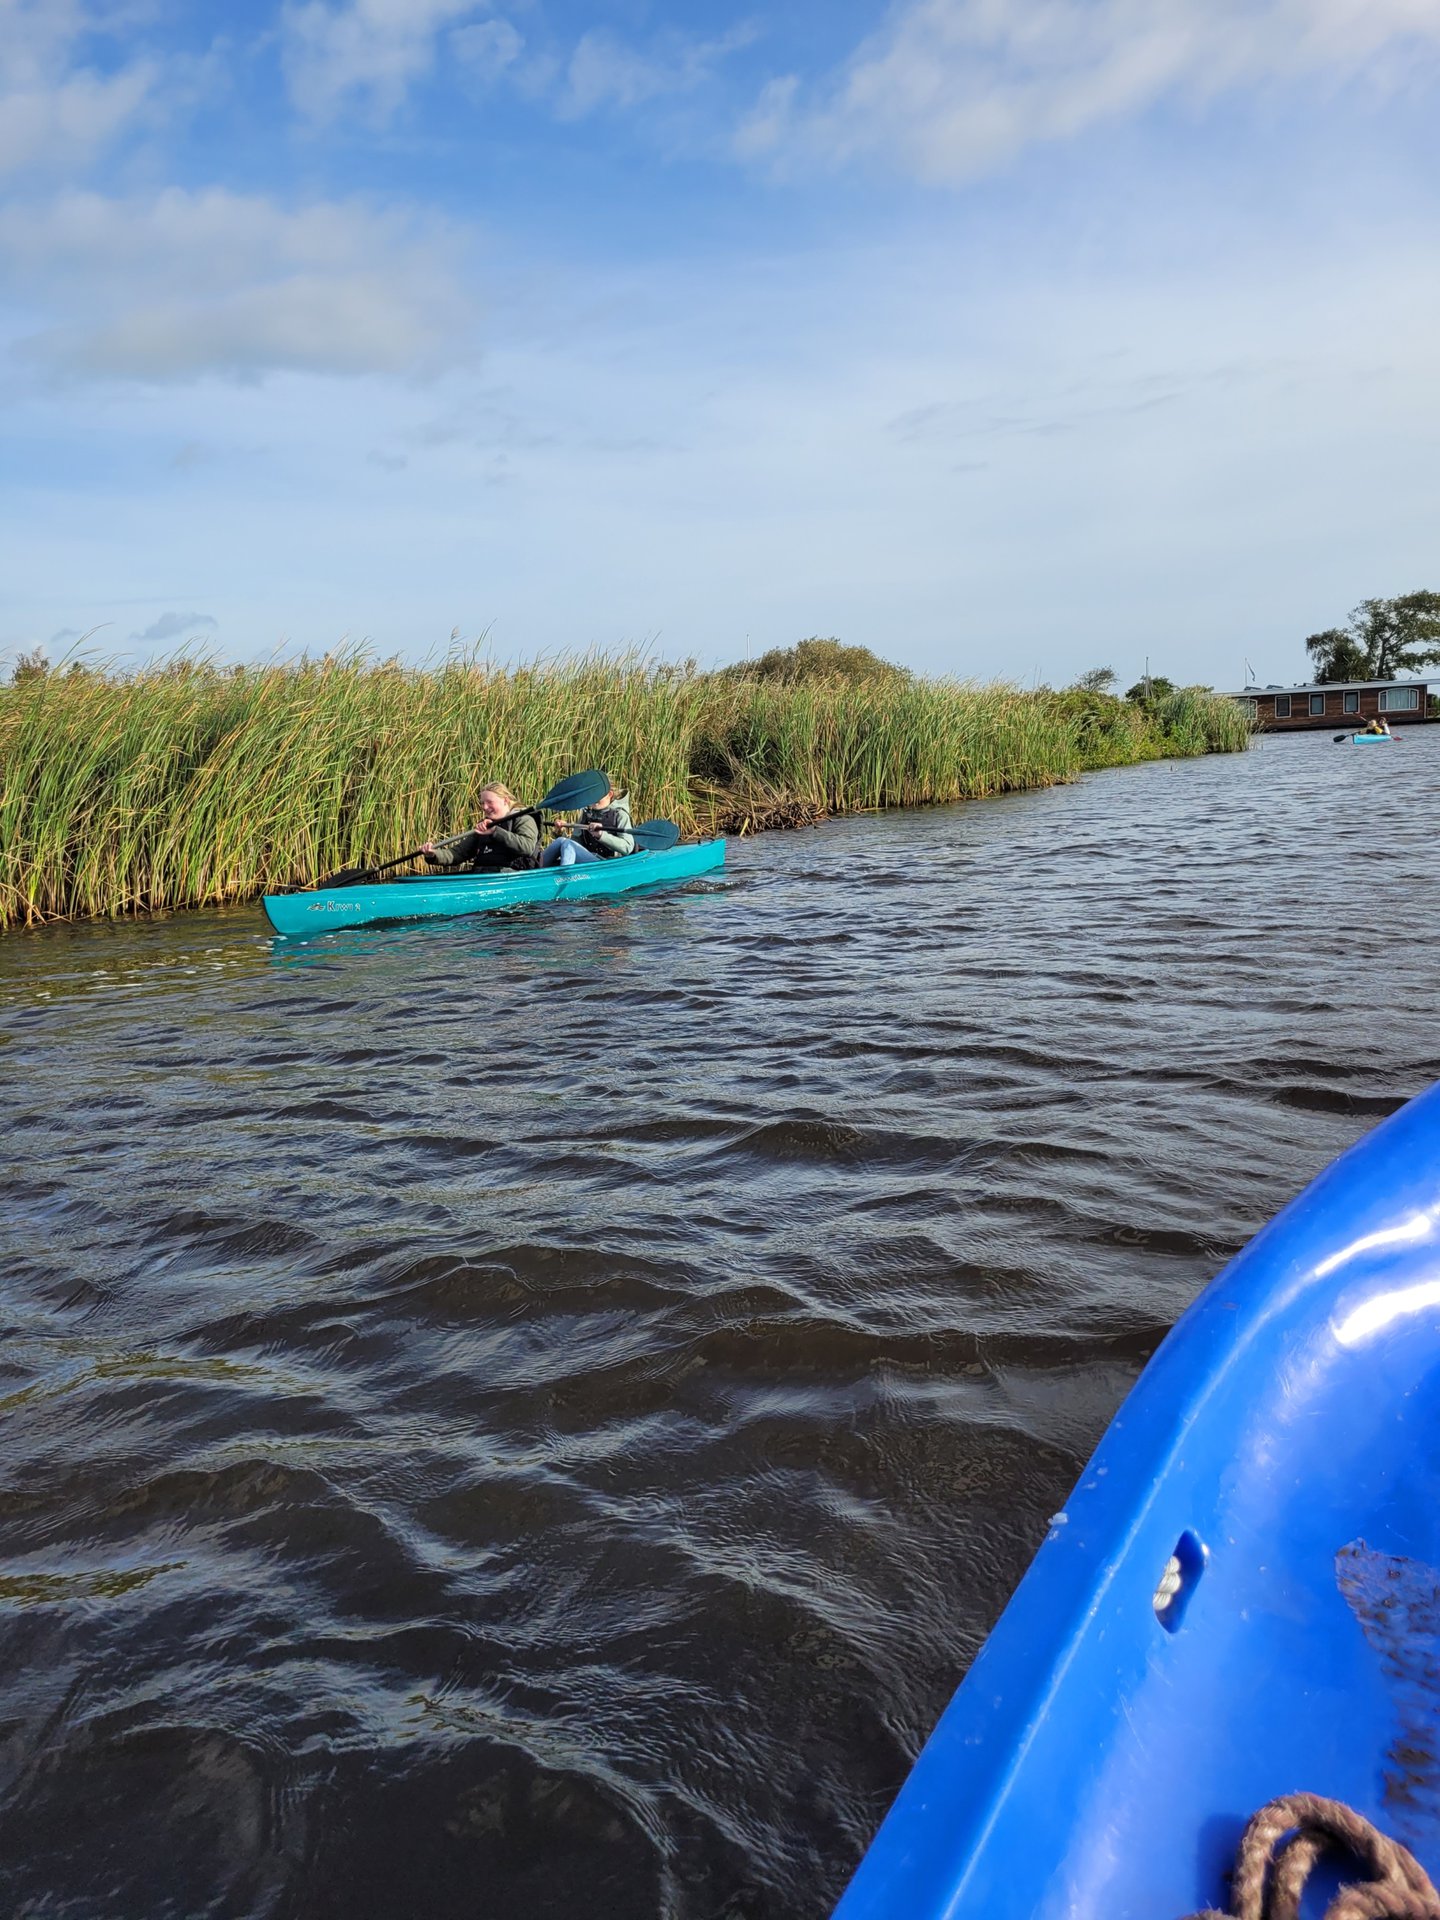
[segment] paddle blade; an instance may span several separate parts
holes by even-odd
[[[371,867],[349,867],[323,877],[315,883],[315,890],[327,889],[351,885],[371,875],[375,870]]]
[[[604,798],[610,787],[609,775],[604,771],[594,770],[572,775],[559,782],[537,804],[538,810],[562,813],[594,805]]]
[[[680,830],[675,823],[661,818],[637,824],[632,830],[636,851],[664,851],[676,845],[680,838]]]

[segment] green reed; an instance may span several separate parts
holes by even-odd
[[[511,669],[468,658],[417,671],[350,656],[292,665],[222,670],[188,659],[126,677],[90,672],[35,674],[0,689],[0,925],[228,901],[393,853],[472,821],[480,784],[497,777],[521,795],[538,795],[565,772],[600,765],[625,778],[639,813],[673,817],[688,831],[763,822],[799,802],[812,814],[949,801],[1066,780],[1084,769],[1176,753],[1239,750],[1249,727],[1236,703],[1186,691],[1149,713],[1112,699],[897,676],[877,683],[811,682],[782,686],[623,659],[576,658]]]

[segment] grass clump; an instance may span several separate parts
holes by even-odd
[[[1198,687],[1171,689],[1149,699],[1119,698],[1107,692],[1076,686],[1055,693],[1044,689],[1037,697],[1047,702],[1057,719],[1070,729],[1084,765],[1097,767],[1130,764],[1162,757],[1187,757],[1206,753],[1244,751],[1252,734],[1252,722],[1237,702]]]
[[[1192,688],[1145,708],[1082,688],[1055,693],[886,673],[702,672],[626,659],[579,658],[509,669],[462,657],[423,671],[352,655],[288,665],[223,669],[188,658],[134,674],[28,671],[0,689],[0,926],[230,901],[395,852],[471,821],[481,783],[497,776],[521,794],[539,796],[560,774],[595,765],[624,777],[643,813],[672,817],[687,831],[744,830],[853,810],[951,801],[1062,781],[1085,769],[1174,754],[1239,750],[1249,730],[1239,706]]]

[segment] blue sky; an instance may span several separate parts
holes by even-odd
[[[1235,686],[1248,659],[1263,681],[1302,676],[1304,634],[1338,621],[1359,598],[1440,585],[1440,0],[798,0],[783,9],[639,0],[301,0],[204,6],[130,0],[0,0],[0,663],[36,643],[134,663],[194,638],[229,659],[361,642],[417,660],[483,634],[499,657],[636,646],[709,664],[813,634],[835,634],[927,671],[1060,682],[1097,663]]]

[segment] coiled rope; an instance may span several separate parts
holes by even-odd
[[[1310,1873],[1322,1856],[1341,1854],[1359,1865],[1362,1876],[1342,1884],[1326,1909],[1324,1920],[1440,1920],[1440,1895],[1413,1855],[1343,1803],[1302,1792],[1271,1801],[1250,1819],[1240,1843],[1232,1886],[1232,1911],[1225,1915],[1211,1908],[1189,1920],[1299,1920],[1300,1904]]]

